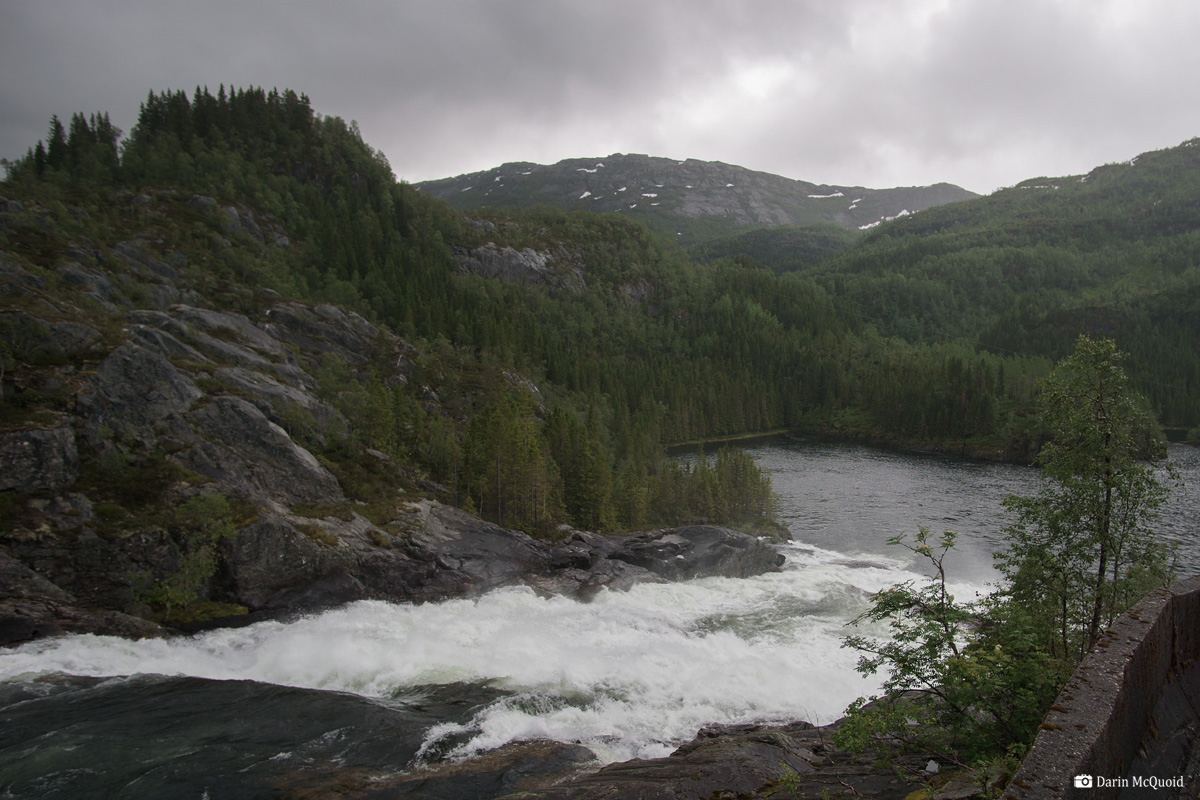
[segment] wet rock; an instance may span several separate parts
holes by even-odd
[[[764,556],[753,561],[738,558],[738,548],[685,548],[681,566],[672,565],[673,575],[753,574],[778,568],[775,550],[735,531],[662,531],[636,537],[605,537],[578,531],[554,547],[468,514],[456,508],[431,501],[411,504],[402,519],[381,529],[356,514],[305,520],[294,515],[268,514],[241,531],[226,556],[239,601],[255,609],[270,608],[313,610],[364,598],[420,602],[475,596],[499,587],[525,585],[544,595],[563,595],[587,600],[602,590],[624,591],[639,583],[665,583],[668,577],[616,557],[627,552],[631,539],[636,545],[659,539],[701,542],[750,540],[749,549],[763,548]],[[720,564],[719,557],[731,559],[729,564]]]
[[[430,504],[424,522],[423,530],[413,535],[411,541],[414,546],[433,554],[445,564],[451,564],[485,589],[512,583],[523,574],[532,570],[543,571],[548,563],[545,545],[518,531],[509,530],[471,515],[452,506]]]
[[[708,798],[749,796],[777,784],[787,769],[799,775],[814,772],[814,764],[824,761],[806,746],[807,742],[794,734],[813,728],[805,722],[790,726],[716,726],[702,730],[693,741],[682,746],[668,757],[648,760],[637,759],[607,766],[592,774],[546,789],[521,795],[529,800],[598,800],[618,797],[629,800],[704,800]]]
[[[590,601],[603,590],[625,592],[636,585],[646,583],[668,583],[665,579],[644,569],[617,560],[605,560],[588,569],[568,568],[556,571],[544,579],[540,578],[528,581],[534,589],[545,596],[563,595],[584,601]]]
[[[0,491],[13,490],[24,493],[42,490],[54,490],[66,488],[78,479],[80,472],[80,461],[74,433],[69,426],[45,430],[34,429],[0,433]]]
[[[547,741],[513,743],[466,761],[435,765],[418,769],[401,779],[386,781],[386,788],[376,788],[363,796],[363,800],[393,800],[422,798],[426,800],[465,800],[469,798],[492,798],[516,792],[525,792],[541,789],[574,775],[596,763],[596,755],[584,746]]]
[[[0,586],[4,586],[4,594],[10,598],[41,598],[60,603],[70,603],[75,599],[62,589],[21,562],[0,551]]]
[[[721,527],[705,525],[694,525],[668,530],[631,535],[623,541],[621,548],[607,557],[637,566],[671,581],[713,576],[741,578],[780,570],[785,557],[757,538]]]
[[[87,539],[40,542],[11,542],[10,546],[22,552],[20,559],[0,550],[0,646],[12,646],[43,638],[70,633],[91,633],[139,638],[164,636],[167,632],[155,623],[115,610],[114,606],[124,605],[129,593],[128,576],[146,562],[136,557],[138,551],[161,550],[161,542],[139,537],[115,544],[92,537]],[[30,567],[26,562],[41,563],[62,573],[50,577]],[[63,589],[63,578],[71,581],[84,592]],[[65,550],[78,562],[73,566],[61,554]]]
[[[76,535],[54,535],[48,531],[7,539],[6,548],[10,555],[72,596],[80,614],[90,609],[132,610],[135,604],[135,585],[143,575],[163,575],[179,566],[179,549],[166,533],[160,530],[149,530],[107,539],[82,530]],[[60,599],[49,598],[61,603]]]
[[[918,789],[925,789],[918,772],[926,757],[889,753],[890,764],[884,768],[873,765],[878,754],[871,752],[856,756],[839,751],[830,743],[830,735],[839,722],[819,729],[803,721],[785,725],[713,725],[700,730],[695,738],[665,758],[630,761],[608,765],[594,773],[570,779],[549,788],[505,796],[509,800],[683,800],[707,800],[711,798],[760,797],[870,797],[885,800],[902,800]]]
[[[307,613],[319,610],[333,608],[370,597],[370,592],[356,576],[345,572],[338,572],[298,586],[285,588],[270,596],[260,607],[263,611],[275,614],[282,612],[296,612]]]
[[[44,599],[0,598],[0,646],[13,646],[48,637],[72,633],[112,635],[135,638],[166,637],[170,632],[152,622],[112,610],[88,609]]]
[[[270,513],[241,529],[233,542],[227,545],[225,559],[237,601],[253,609],[270,606],[280,608],[322,608],[325,600],[310,598],[311,606],[302,605],[304,587],[311,587],[334,576],[347,573],[352,562],[348,553],[335,546],[325,545],[298,530],[289,520],[278,514]],[[346,602],[363,596],[349,596],[342,593],[337,602]]]

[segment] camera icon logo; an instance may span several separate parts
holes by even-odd
[[[1089,775],[1078,775],[1074,777],[1074,788],[1087,789],[1093,788],[1094,784],[1093,776]]]

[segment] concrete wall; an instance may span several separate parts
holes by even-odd
[[[1031,800],[1035,798],[1196,797],[1200,782],[1200,739],[1196,738],[1200,727],[1200,580],[1199,576],[1150,594],[1115,622],[1075,671],[1045,718],[1031,750],[1004,793],[1005,800]],[[1150,776],[1173,781],[1183,776],[1184,786],[1150,789],[1136,785]],[[1075,788],[1075,775],[1093,776],[1093,788]]]

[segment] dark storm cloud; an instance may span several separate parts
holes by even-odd
[[[1038,174],[1077,171],[1200,135],[1200,107],[1193,84],[1199,50],[1186,41],[1200,22],[1194,3],[1183,0],[907,0],[777,0],[608,0],[448,0],[421,2],[109,2],[0,0],[0,155],[17,156],[44,133],[49,114],[109,109],[116,124],[128,129],[147,90],[236,84],[287,87],[308,93],[317,112],[358,120],[366,140],[387,154],[399,178],[418,180],[487,168],[508,160],[546,161],[619,151],[720,160],[816,181],[880,186],[948,180],[982,191]]]

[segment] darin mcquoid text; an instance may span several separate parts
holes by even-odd
[[[1116,778],[1107,778],[1103,776],[1079,775],[1074,777],[1074,784],[1076,788],[1146,788],[1154,790],[1169,788],[1183,789],[1183,776],[1168,778],[1163,778],[1156,776],[1136,776]]]

